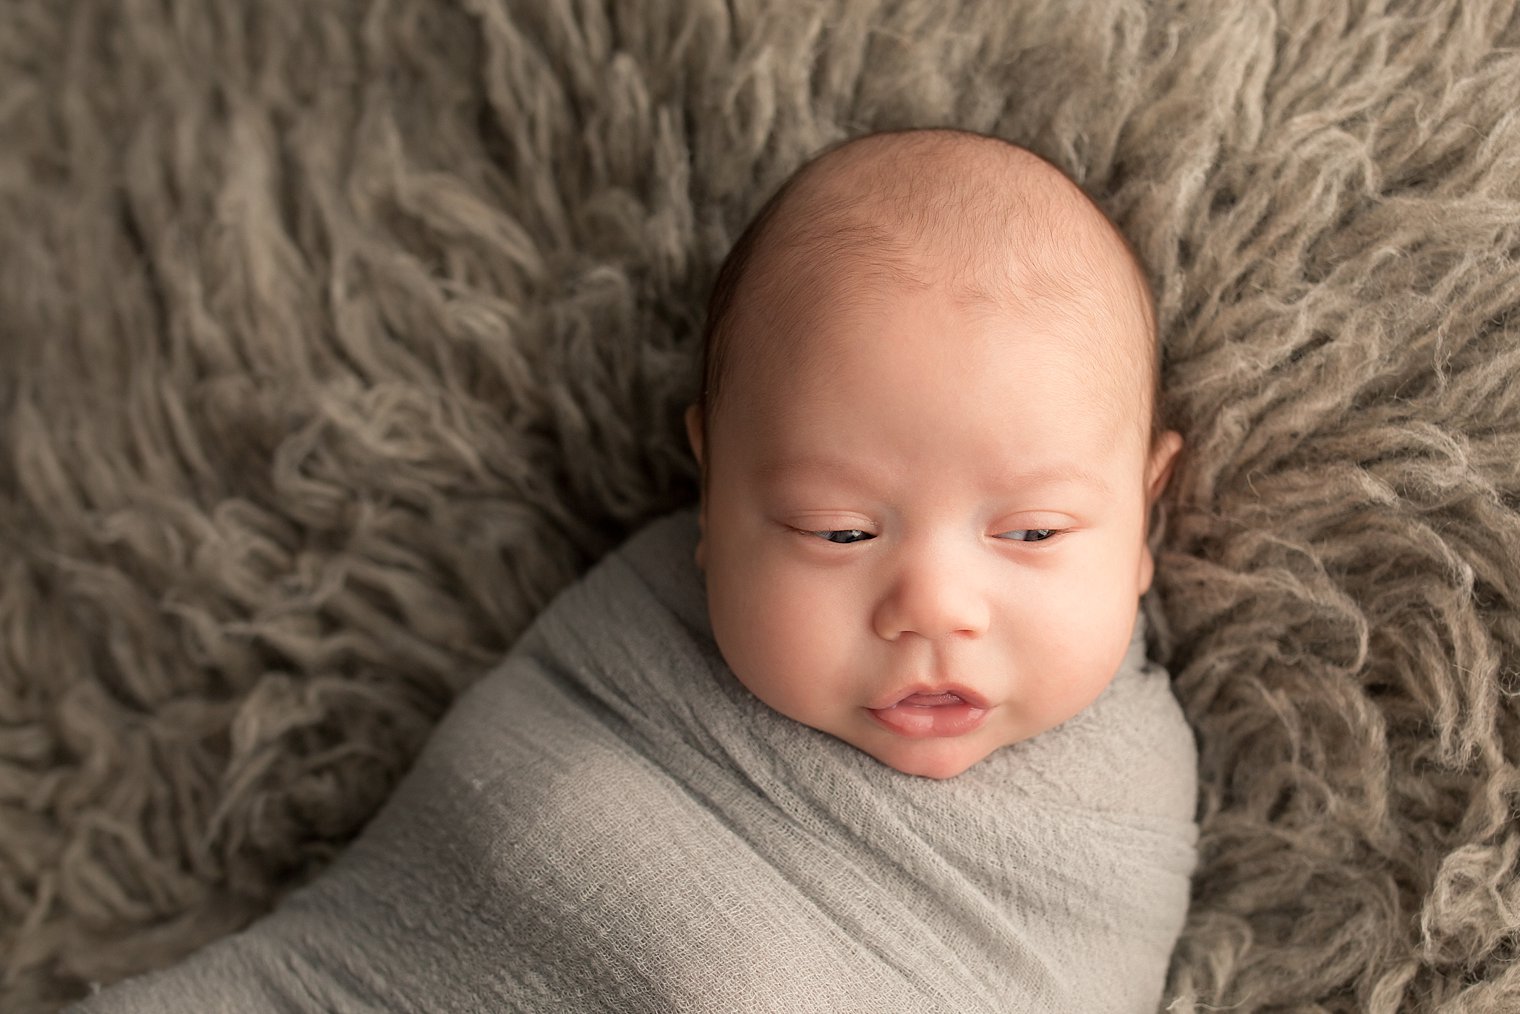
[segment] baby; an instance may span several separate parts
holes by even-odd
[[[804,167],[747,230],[721,273],[711,306],[704,395],[686,419],[703,474],[702,501],[652,522],[554,598],[501,663],[462,694],[381,812],[328,869],[246,930],[210,945],[179,966],[123,983],[75,1008],[82,1014],[291,1009],[810,1012],[1153,1012],[1185,913],[1195,853],[1196,751],[1163,669],[1146,662],[1136,607],[1152,576],[1145,521],[1181,443],[1156,424],[1156,336],[1145,282],[1124,241],[1079,190],[1043,161],[1002,141],[950,131],[914,131],[853,140]]]
[[[955,776],[997,749],[1056,727],[1091,704],[1115,675],[1134,631],[1138,601],[1153,579],[1146,521],[1183,441],[1160,424],[1157,333],[1148,284],[1127,243],[1097,207],[1054,166],[1007,141],[953,130],[912,130],[855,138],[805,165],[762,209],[721,268],[709,308],[701,399],[686,412],[686,428],[703,477],[697,564],[705,573],[713,636],[736,676],[755,696],[782,714],[839,738],[900,771],[939,779]]]

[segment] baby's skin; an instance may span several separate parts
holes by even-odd
[[[1164,488],[1183,440],[1157,423],[1156,329],[1148,284],[1124,238],[1079,188],[1049,163],[1005,141],[953,131],[929,130],[869,135],[835,147],[805,166],[757,217],[721,272],[709,316],[704,397],[686,411],[687,434],[704,476],[696,563],[703,569],[715,641],[737,678],[770,708],[851,744],[901,772],[935,778],[956,776],[997,749],[1054,728],[1094,702],[1120,666],[1155,565],[1146,544],[1149,509]]]

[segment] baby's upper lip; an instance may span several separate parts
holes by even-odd
[[[868,710],[883,710],[901,703],[905,698],[920,694],[928,696],[952,694],[973,707],[985,710],[988,706],[986,698],[977,692],[958,684],[941,684],[919,683],[880,698]]]

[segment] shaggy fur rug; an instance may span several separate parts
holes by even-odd
[[[531,0],[274,0],[9,0],[0,19],[0,1009],[46,1011],[100,983],[167,963],[249,921],[326,864],[385,798],[452,697],[501,655],[549,597],[640,523],[697,496],[679,413],[696,392],[696,345],[707,286],[736,229],[790,170],[825,143],[873,128],[949,123],[1022,141],[1072,172],[1134,239],[1158,290],[1169,418],[1189,439],[1160,534],[1157,641],[1201,746],[1201,868],[1168,985],[1172,1011],[1512,1011],[1520,1008],[1520,707],[1520,17],[1512,0],[1170,0]]]

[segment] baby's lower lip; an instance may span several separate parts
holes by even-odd
[[[876,722],[890,731],[908,738],[926,738],[959,736],[972,731],[982,724],[988,712],[965,702],[952,694],[938,695],[913,695],[890,707],[878,709],[866,709]]]

